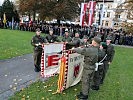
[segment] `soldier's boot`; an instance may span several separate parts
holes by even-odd
[[[83,93],[81,91],[79,95],[77,95],[77,99],[80,100],[88,100],[88,95],[83,95]]]
[[[34,71],[36,72],[40,72],[41,70],[40,66],[35,65],[35,67]]]

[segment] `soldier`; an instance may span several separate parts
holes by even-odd
[[[107,47],[107,45],[103,42],[101,42],[100,47],[98,51],[98,64],[97,62],[98,66],[96,67],[99,67],[95,69],[93,80],[93,85],[91,87],[92,90],[99,90],[99,87],[101,83],[102,78],[103,80],[104,72],[104,64],[103,63],[107,56],[105,50]]]
[[[79,37],[79,33],[75,33],[75,37],[73,37],[72,42],[68,42],[68,45],[72,46],[70,47],[75,47],[75,48],[80,46],[81,42],[80,38]]]
[[[69,34],[68,30],[65,30],[65,35],[62,39],[63,42],[71,42],[72,40],[72,39],[69,35]]]
[[[58,39],[58,37],[53,34],[53,29],[51,29],[50,28],[49,33],[46,37],[46,38],[49,43],[60,42]]]
[[[108,69],[109,69],[109,66],[113,60],[113,59],[115,52],[114,47],[111,43],[112,38],[108,36],[106,39],[107,48],[106,51],[107,57],[104,62],[104,74],[106,74]],[[105,76],[106,75],[104,75],[101,81],[101,83],[103,83]]]
[[[82,77],[82,87],[81,91],[82,90],[79,95],[77,95],[78,100],[79,99],[82,99],[87,100],[88,98],[88,94],[89,92],[91,79],[92,79],[95,68],[95,64],[98,60],[98,50],[101,39],[97,37],[95,37],[94,39],[93,37],[92,44],[90,46],[82,48],[76,48],[73,50],[80,54],[84,55],[84,67]]]
[[[89,46],[88,37],[89,36],[84,35],[83,40],[81,42],[81,46],[85,47],[84,46],[86,47]]]
[[[39,28],[37,28],[36,31],[36,35],[32,38],[31,43],[32,46],[34,46],[34,60],[35,72],[39,72],[41,70],[40,66],[41,62],[41,58],[43,47],[42,49],[42,44],[47,42],[47,40],[41,36],[40,35],[41,32]]]

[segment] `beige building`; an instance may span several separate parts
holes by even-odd
[[[102,18],[100,19],[102,20],[100,24],[102,27],[109,28],[109,27],[113,28],[119,26],[119,24],[123,21],[127,20],[127,15],[125,10],[122,14],[118,15],[118,19],[116,21],[115,18],[116,7],[120,4],[122,3],[126,0],[111,0],[113,1],[109,0],[109,2],[105,1],[106,2],[98,2],[96,8],[95,20],[94,23],[98,24],[99,22],[99,13],[101,13],[100,10],[99,10],[102,5],[104,5],[104,13]]]

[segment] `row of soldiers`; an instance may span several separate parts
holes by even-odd
[[[34,59],[35,71],[38,72],[42,69],[40,68],[42,49],[41,44],[44,43],[64,42],[66,43],[66,49],[71,49],[76,52],[82,55],[84,55],[84,67],[82,77],[82,86],[81,91],[77,96],[78,99],[88,100],[88,96],[90,89],[96,90],[100,90],[99,89],[101,83],[102,85],[105,78],[105,76],[109,68],[109,66],[112,62],[115,52],[114,47],[111,43],[112,38],[109,35],[106,39],[106,42],[101,42],[101,38],[97,36],[93,37],[95,38],[89,39],[86,35],[82,38],[84,39],[80,39],[79,34],[77,31],[72,39],[69,35],[69,31],[65,31],[65,35],[59,40],[57,36],[53,35],[53,30],[50,30],[48,35],[44,38],[45,37],[40,36],[40,29],[36,29],[36,34],[32,39],[31,43],[34,47]]]

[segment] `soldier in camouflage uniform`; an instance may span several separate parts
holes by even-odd
[[[112,38],[108,36],[106,39],[107,48],[106,51],[107,57],[104,62],[104,74],[105,74],[102,78],[101,83],[103,83],[105,76],[109,68],[109,66],[112,62],[114,57],[115,52],[114,47],[111,43],[112,39]]]
[[[31,43],[32,46],[34,46],[34,60],[35,72],[39,72],[41,70],[40,66],[41,62],[41,58],[43,47],[42,49],[42,44],[47,42],[47,40],[41,36],[40,35],[41,32],[39,28],[37,28],[36,31],[36,35],[32,38]]]
[[[88,94],[89,92],[91,79],[92,79],[95,68],[95,64],[98,60],[98,50],[101,39],[97,37],[96,37],[92,40],[92,44],[90,46],[82,48],[76,48],[73,50],[80,54],[84,55],[84,67],[82,77],[82,87],[81,91],[79,95],[77,95],[77,97],[79,100],[82,99],[87,100],[88,98]]]
[[[99,90],[99,87],[101,83],[102,78],[103,80],[104,72],[104,64],[103,63],[106,58],[107,54],[106,56],[105,48],[107,48],[107,45],[103,42],[101,42],[100,47],[98,51],[98,63],[99,61],[98,69],[97,67],[94,73],[93,81],[93,85],[91,87],[92,90]]]
[[[68,42],[67,44],[72,47],[76,47],[75,48],[80,46],[81,42],[80,38],[79,37],[79,33],[75,33],[75,37],[73,37],[72,42]]]
[[[53,29],[51,29],[50,28],[49,33],[46,37],[46,38],[48,42],[49,43],[60,42],[57,36],[53,34]]]
[[[71,42],[72,40],[72,38],[70,36],[68,31],[66,29],[65,34],[65,35],[62,39],[63,42]]]

